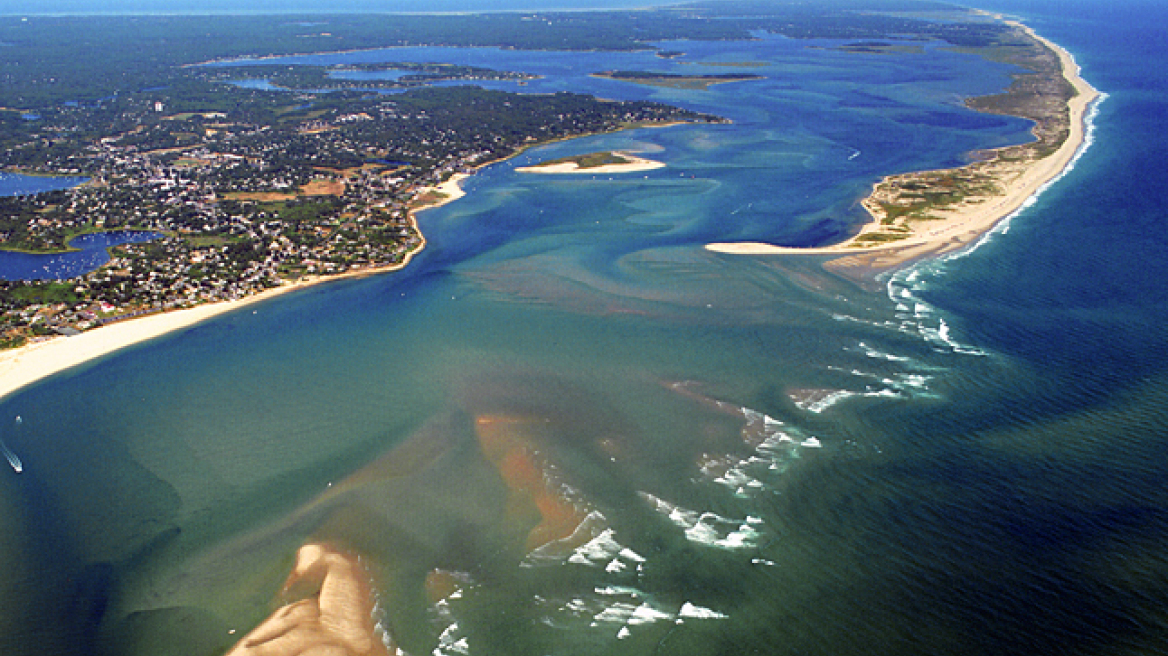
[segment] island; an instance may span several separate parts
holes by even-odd
[[[967,106],[978,111],[1023,117],[1034,122],[1032,142],[973,154],[973,162],[958,168],[891,175],[880,180],[861,204],[873,219],[843,243],[808,248],[790,247],[757,242],[709,243],[706,249],[721,253],[751,255],[839,255],[826,263],[827,268],[855,277],[863,277],[923,258],[946,254],[968,246],[1022,206],[1045,185],[1065,171],[1085,141],[1085,123],[1088,110],[1100,94],[1080,77],[1078,67],[1070,53],[1018,22],[1006,22],[1010,29],[991,46],[970,50],[996,60],[1014,63],[1029,71],[1018,75],[1005,93],[969,99]]]
[[[643,158],[624,152],[598,152],[550,160],[539,164],[516,168],[516,171],[528,173],[559,174],[571,174],[586,173],[595,174],[637,172],[657,169],[665,167],[664,163]]]
[[[638,71],[608,71],[600,73],[593,74],[592,77],[615,80],[656,87],[681,89],[706,90],[712,85],[763,79],[761,76],[746,74],[732,74],[688,75]]]

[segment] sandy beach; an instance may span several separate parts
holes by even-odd
[[[1080,77],[1078,65],[1067,51],[1020,23],[1008,22],[1054,51],[1060,60],[1064,77],[1078,92],[1069,102],[1070,120],[1070,135],[1053,154],[1039,160],[1024,162],[995,162],[995,176],[1002,192],[986,202],[964,204],[954,208],[935,211],[939,220],[931,220],[907,238],[881,245],[858,245],[856,239],[878,230],[880,226],[874,221],[864,225],[859,233],[846,241],[829,246],[810,248],[785,247],[758,242],[710,243],[705,248],[714,252],[745,255],[843,255],[825,263],[826,268],[838,271],[883,271],[925,257],[941,255],[969,246],[999,222],[1019,209],[1046,184],[1061,174],[1073,160],[1085,140],[1086,118],[1089,107],[1099,96],[1098,92]]]
[[[247,635],[229,652],[229,656],[291,656],[301,654],[342,654],[350,656],[365,656],[386,655],[390,653],[373,622],[374,597],[369,585],[368,576],[355,556],[323,545],[307,544],[299,550],[294,569],[284,585],[284,593],[297,599],[283,606]]]
[[[74,336],[60,336],[15,349],[0,351],[0,399],[29,385],[58,373],[123,349],[167,334],[185,329],[215,317],[242,309],[287,293],[322,283],[362,277],[400,270],[409,264],[413,257],[426,246],[423,236],[421,243],[406,254],[402,262],[393,265],[356,270],[332,276],[311,276],[238,300],[210,303],[191,308],[148,315],[96,328]],[[469,176],[459,173],[437,186],[418,190],[417,196],[423,198],[435,191],[438,195],[423,206],[412,209],[410,220],[414,222],[414,213],[446,204],[465,196],[459,184]]]
[[[624,152],[613,153],[629,162],[625,163],[604,165],[592,167],[582,167],[576,162],[563,162],[555,164],[518,167],[516,171],[526,173],[555,174],[603,174],[636,172],[652,170],[666,167],[664,163],[640,157]]]

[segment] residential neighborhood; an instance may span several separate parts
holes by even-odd
[[[42,253],[67,251],[70,238],[95,231],[142,230],[158,233],[154,240],[115,247],[110,263],[76,280],[2,281],[1,343],[10,348],[47,335],[70,334],[129,317],[247,296],[307,276],[325,276],[386,268],[399,264],[423,243],[409,212],[442,199],[436,187],[451,176],[512,155],[534,144],[639,125],[717,119],[653,103],[603,101],[575,94],[521,95],[468,87],[419,89],[393,96],[345,92],[317,95],[243,91],[249,98],[233,110],[168,113],[173,99],[150,100],[113,116],[109,124],[131,128],[90,139],[56,139],[69,133],[68,118],[85,112],[63,112],[6,153],[12,167],[24,173],[85,175],[91,181],[71,189],[29,196],[0,198],[0,236],[9,248]]]

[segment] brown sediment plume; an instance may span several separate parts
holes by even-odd
[[[229,652],[228,656],[387,656],[392,652],[382,640],[372,618],[374,598],[366,572],[355,556],[323,544],[306,544],[299,551],[296,564],[284,587],[284,597],[298,599],[284,605],[246,636]]]
[[[584,520],[587,513],[549,487],[544,464],[540,460],[530,438],[523,433],[525,427],[544,423],[542,419],[500,415],[484,415],[476,418],[475,429],[484,457],[496,467],[510,492],[507,504],[509,516],[517,518],[534,510],[538,515],[538,521],[528,534],[526,541],[526,550],[531,551],[551,542],[570,537]]]

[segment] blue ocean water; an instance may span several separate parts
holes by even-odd
[[[134,348],[29,388],[0,402],[0,440],[22,469],[0,478],[0,641],[2,653],[221,653],[272,609],[297,548],[308,539],[342,544],[360,553],[379,590],[378,620],[409,653],[652,654],[1144,654],[1168,651],[1163,601],[1168,583],[1166,471],[1168,379],[1163,214],[1159,207],[1168,83],[1162,79],[1168,10],[1149,5],[1042,1],[985,7],[1013,14],[1075,54],[1089,82],[1108,94],[1093,120],[1092,145],[1066,175],[972,251],[863,285],[823,272],[817,259],[732,257],[705,252],[706,241],[744,239],[813,244],[837,239],[864,220],[856,201],[884,173],[957,164],[968,150],[1024,140],[1025,122],[967,113],[960,99],[1006,86],[1009,70],[930,45],[926,55],[852,55],[785,41],[669,44],[687,57],[667,62],[643,55],[428,51],[415,56],[465,63],[475,58],[545,75],[530,91],[582,90],[608,97],[648,97],[729,116],[734,124],[639,130],[549,145],[479,172],[465,183],[467,197],[418,217],[430,246],[402,273],[314,287]],[[585,519],[575,537],[530,552],[523,543],[537,520],[509,468],[491,458],[499,452],[539,468],[541,485]],[[517,173],[516,166],[564,155],[614,149],[638,152],[668,164],[653,172],[564,178]],[[736,72],[735,61],[766,79],[690,91],[654,89],[586,77],[608,67]],[[435,604],[424,581],[437,570],[456,582],[460,593]]]

